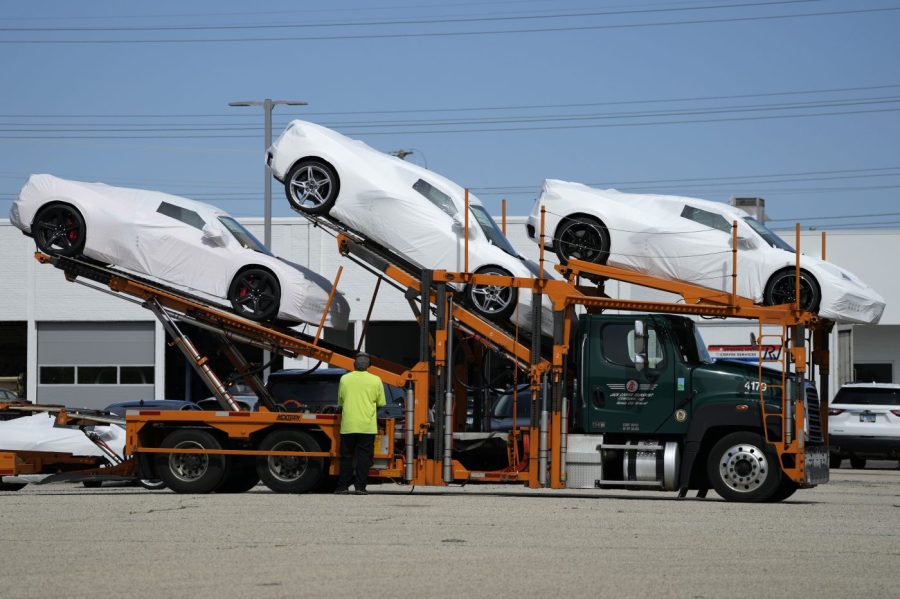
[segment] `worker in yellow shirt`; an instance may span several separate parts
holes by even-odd
[[[367,372],[371,361],[367,354],[361,353],[356,356],[354,363],[355,371],[347,373],[340,378],[338,397],[338,404],[342,409],[340,436],[340,474],[336,494],[350,494],[349,485],[355,474],[354,486],[356,495],[367,495],[366,486],[369,470],[374,462],[374,443],[377,432],[376,408],[386,405],[383,383],[377,375]]]

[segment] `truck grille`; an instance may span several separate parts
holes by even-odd
[[[820,404],[819,397],[815,388],[811,386],[806,389],[806,410],[808,426],[809,442],[822,443],[823,439]]]

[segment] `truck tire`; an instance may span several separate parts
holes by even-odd
[[[260,481],[255,465],[255,458],[248,456],[231,456],[228,465],[228,472],[221,485],[216,490],[217,493],[242,493],[248,491],[257,485]]]
[[[157,454],[155,468],[161,480],[176,493],[210,493],[221,485],[226,475],[226,461],[224,455],[195,454]],[[204,430],[189,429],[173,431],[164,439],[161,446],[165,448],[221,449],[221,446],[212,434]]]
[[[779,489],[783,475],[776,455],[768,449],[762,437],[755,433],[743,431],[726,435],[714,445],[710,453],[707,472],[709,480],[717,493],[727,501],[744,502],[764,502],[772,498]]]
[[[799,489],[799,485],[785,475],[782,475],[781,484],[774,494],[768,499],[766,501],[770,503],[775,503],[783,501],[790,497]]]
[[[12,483],[0,482],[0,491],[9,491],[11,492],[18,491],[25,487],[28,483]]]
[[[840,469],[842,462],[843,458],[839,455],[831,453],[830,455],[829,466],[830,469]]]
[[[257,458],[256,464],[259,477],[268,488],[277,493],[304,493],[313,489],[322,480],[324,459],[284,456],[264,456]],[[265,437],[259,447],[260,451],[303,451],[320,452],[321,448],[314,438],[305,432],[292,430],[276,430]]]
[[[849,461],[850,461],[851,468],[856,469],[865,469],[867,461],[866,458],[852,456]]]

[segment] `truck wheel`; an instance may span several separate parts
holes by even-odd
[[[271,490],[280,493],[302,493],[310,491],[319,483],[323,475],[323,458],[312,458],[285,456],[264,456],[257,459],[256,465],[259,478]],[[270,433],[259,446],[260,451],[305,451],[318,452],[322,450],[319,445],[308,433],[292,430],[280,430]]]
[[[25,487],[27,483],[12,483],[0,482],[0,491],[12,491],[10,492],[18,491]]]
[[[770,503],[777,503],[785,500],[794,494],[799,488],[798,484],[785,475],[782,475],[781,484],[773,495],[769,499],[765,500]]]
[[[764,502],[773,497],[779,488],[782,476],[777,456],[766,450],[766,444],[759,434],[741,431],[729,434],[718,441],[712,449],[708,463],[708,477],[717,493],[727,501],[752,502]]]
[[[220,487],[215,491],[218,493],[242,493],[248,491],[257,485],[260,481],[255,465],[255,458],[247,456],[231,456],[228,472]]]
[[[850,462],[851,468],[858,469],[865,469],[867,461],[866,458],[862,458],[853,456],[854,457],[850,457]]]
[[[840,469],[842,462],[842,457],[838,455],[834,454],[830,454],[829,467],[831,469]]]
[[[193,453],[189,454],[157,454],[155,468],[161,480],[171,489],[177,493],[210,493],[221,485],[226,475],[226,467],[225,456]],[[221,449],[221,445],[211,433],[201,430],[178,430],[169,434],[163,441],[161,446],[165,448],[206,449]]]

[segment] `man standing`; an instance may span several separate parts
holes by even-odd
[[[350,494],[349,485],[354,476],[354,460],[355,464],[354,486],[356,495],[365,495],[368,472],[374,461],[374,443],[377,432],[376,409],[386,404],[383,383],[379,377],[366,371],[370,365],[370,357],[364,353],[359,353],[354,362],[355,371],[347,373],[340,378],[338,397],[338,405],[342,407],[340,449],[340,477],[335,494]]]

